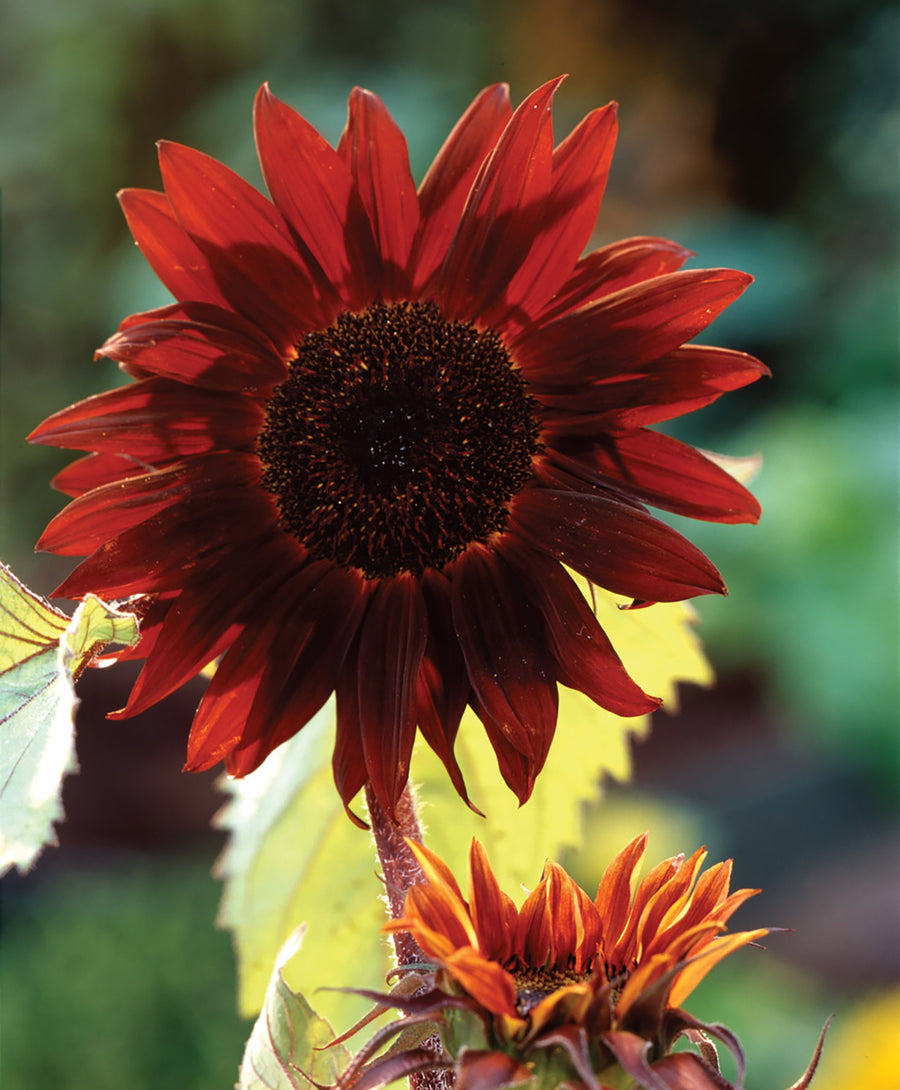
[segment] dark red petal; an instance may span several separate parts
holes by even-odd
[[[444,258],[464,207],[470,188],[485,157],[493,148],[512,114],[508,85],[496,84],[482,91],[462,116],[442,146],[419,188],[420,229],[413,248],[413,268],[414,290],[420,290]]]
[[[713,402],[724,393],[744,386],[770,373],[765,365],[745,353],[719,348],[691,345],[676,349],[634,371],[612,376],[607,380],[589,385],[582,383],[567,389],[537,387],[533,390],[544,408],[544,426],[562,434],[590,435],[600,431],[637,427],[669,419],[696,410]]]
[[[541,487],[557,491],[570,491],[609,498],[640,513],[646,513],[646,507],[619,481],[606,477],[588,464],[589,454],[580,453],[577,457],[564,454],[547,446],[541,458],[534,463],[534,477]]]
[[[498,762],[498,768],[504,781],[517,798],[521,805],[528,801],[533,791],[537,776],[542,768],[553,736],[551,732],[544,748],[545,752],[536,759],[525,756],[507,740],[502,727],[489,714],[473,694],[470,703],[475,713],[481,721]]]
[[[408,267],[412,243],[419,224],[419,209],[415,186],[411,174],[405,137],[379,98],[370,92],[355,87],[349,98],[347,123],[338,146],[338,153],[348,165],[369,218],[373,235],[383,263],[382,294],[386,302],[401,298],[409,291]]]
[[[256,345],[256,353],[277,354],[274,344],[262,329],[229,307],[218,306],[208,303],[188,300],[129,315],[120,322],[118,330],[121,334],[134,327],[150,322],[188,322],[193,324],[211,326],[230,331]]]
[[[440,1059],[435,1052],[424,1048],[410,1048],[398,1052],[388,1053],[365,1066],[362,1074],[354,1075],[351,1085],[357,1090],[378,1090],[399,1080],[432,1071],[443,1071],[453,1067],[450,1061]],[[507,1074],[510,1065],[503,1064],[501,1074]],[[464,1090],[472,1090],[473,1085],[470,1081]],[[457,1080],[453,1080],[454,1087],[461,1085]],[[492,1084],[483,1090],[493,1090]],[[480,1083],[474,1085],[481,1087]]]
[[[265,83],[257,95],[254,108],[254,125],[258,152],[266,185],[274,201],[312,262],[336,296],[347,306],[357,309],[371,298],[371,283],[378,270],[378,257],[366,213],[356,192],[350,171],[341,157],[304,118],[274,96]]]
[[[164,141],[159,144],[160,167],[165,188],[179,222],[206,257],[216,281],[232,307],[265,330],[280,351],[288,351],[302,332],[329,322],[319,305],[307,272],[302,266],[286,224],[277,209],[243,179],[210,156],[178,144]]]
[[[520,493],[514,500],[508,529],[519,534],[534,547],[565,563],[597,584],[616,593],[647,601],[675,601],[706,593],[725,593],[724,585],[717,570],[695,546],[665,524],[611,496],[532,489]]]
[[[95,354],[116,360],[126,372],[136,377],[152,374],[168,377],[187,384],[251,394],[268,391],[285,377],[285,366],[277,355],[265,352],[256,341],[232,330],[197,322],[170,320],[160,320],[133,325],[112,335]]]
[[[482,546],[472,546],[454,566],[451,578],[453,617],[473,689],[481,706],[512,746],[534,763],[545,753],[556,726],[557,700],[555,665],[546,644],[544,625],[521,579],[490,550]]]
[[[675,272],[693,255],[691,251],[667,239],[645,236],[638,236],[615,242],[591,252],[578,261],[572,274],[541,314],[542,321],[547,321],[608,294],[667,273]]]
[[[668,274],[615,293],[543,325],[522,337],[515,347],[515,357],[529,381],[570,384],[609,377],[659,357],[689,340],[704,328],[748,286],[752,277],[732,270],[692,270]]]
[[[456,1090],[496,1090],[525,1083],[533,1079],[533,1072],[513,1057],[503,1052],[480,1050],[466,1048],[461,1051],[457,1064],[457,1073],[453,1081]]]
[[[124,708],[109,717],[117,719],[137,714],[178,688],[231,646],[242,627],[248,624],[257,628],[267,620],[273,620],[277,605],[283,600],[282,589],[296,567],[303,562],[302,555],[286,535],[277,534],[272,539],[259,543],[254,550],[252,562],[214,566],[191,577],[177,600],[169,610],[154,646]]]
[[[166,195],[155,191],[139,189],[122,189],[117,196],[131,231],[142,253],[164,286],[179,300],[194,300],[228,308],[229,304],[216,281],[205,256],[188,235],[178,221]]]
[[[361,735],[359,697],[359,641],[357,637],[348,653],[336,687],[336,706],[337,718],[335,746],[332,759],[333,775],[337,789],[349,817],[360,827],[368,827],[349,808],[350,803],[367,781],[368,776]]]
[[[198,496],[212,493],[225,494],[234,489],[250,487],[258,481],[260,473],[259,461],[253,455],[223,453],[206,456],[101,486],[74,500],[50,522],[36,545],[36,549],[71,556],[86,555],[114,536],[141,523],[174,504],[195,502]]]
[[[554,151],[552,159],[552,181],[549,195],[541,209],[542,217],[537,236],[526,260],[511,281],[505,300],[517,316],[516,324],[524,324],[539,311],[570,274],[593,232],[609,173],[616,137],[616,105],[611,105],[592,111]]]
[[[423,598],[416,579],[409,575],[401,575],[380,584],[371,599],[361,628],[358,671],[360,731],[368,777],[378,801],[389,814],[393,812],[409,776],[409,763],[416,731],[416,685],[426,642],[426,616]]]
[[[459,726],[471,691],[465,664],[453,626],[449,581],[442,575],[428,568],[422,577],[422,590],[426,606],[428,637],[417,684],[417,715],[419,728],[426,741],[443,763],[457,791],[470,808],[480,813],[469,799],[462,774],[454,754],[454,745]]]
[[[128,455],[149,464],[230,448],[252,449],[263,421],[263,408],[252,399],[226,392],[193,388],[162,377],[138,382],[93,396],[50,416],[31,433],[29,441],[65,448]]]
[[[272,750],[290,738],[318,712],[335,689],[348,649],[357,632],[368,596],[358,575],[330,565],[316,585],[303,591],[296,581],[285,589],[285,596],[295,602],[280,623],[280,639],[272,646],[268,668],[257,692],[240,743],[230,755],[230,769],[237,775],[244,775],[256,768]]]
[[[656,1084],[644,1082],[643,1086],[659,1085],[667,1090],[735,1090],[729,1082],[694,1053],[684,1052],[665,1056],[654,1062],[650,1070],[654,1078],[660,1081]]]
[[[465,320],[476,318],[490,324],[489,309],[501,299],[514,275],[525,259],[533,241],[543,205],[551,188],[552,144],[551,102],[562,76],[535,90],[518,108],[479,171],[438,278],[439,301],[447,318]]]
[[[659,706],[661,700],[646,695],[629,676],[605,633],[597,621],[585,597],[558,562],[521,544],[508,535],[503,548],[503,556],[517,568],[528,582],[532,599],[541,611],[547,631],[548,644],[556,660],[558,682],[587,694],[596,703],[620,716],[629,717],[647,714]]]
[[[661,1077],[655,1075],[649,1066],[648,1060],[651,1050],[651,1042],[638,1035],[619,1030],[610,1030],[600,1035],[600,1040],[613,1055],[623,1070],[644,1090],[671,1090]],[[713,1090],[705,1087],[702,1090]]]
[[[115,597],[171,590],[183,587],[188,576],[212,563],[233,563],[242,551],[255,548],[254,539],[261,540],[276,526],[277,513],[267,494],[257,489],[245,490],[236,496],[234,488],[203,496],[186,505],[177,505],[162,511],[137,526],[125,531],[103,545],[73,571],[55,592],[57,596],[78,598],[89,592]]]
[[[210,768],[225,758],[239,742],[257,690],[267,665],[272,644],[278,639],[278,628],[273,625],[260,626],[254,625],[245,629],[221,660],[195,714],[188,743],[185,771],[198,772]]]
[[[147,466],[125,455],[113,454],[90,454],[76,460],[53,477],[51,483],[54,488],[71,497],[77,497],[91,490],[116,480],[120,480],[144,474]]]
[[[645,429],[610,435],[584,459],[593,467],[613,480],[626,482],[630,491],[641,500],[659,508],[689,517],[726,523],[756,523],[761,513],[760,505],[754,496],[728,473],[694,448],[666,435]]]

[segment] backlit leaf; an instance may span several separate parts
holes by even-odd
[[[233,932],[239,968],[239,1008],[244,1015],[255,1014],[260,1008],[277,951],[291,931],[305,921],[309,937],[288,970],[288,977],[310,995],[318,987],[355,987],[383,989],[390,963],[387,942],[379,933],[386,917],[372,836],[350,823],[333,783],[331,767],[335,707],[332,700],[295,737],[272,753],[258,770],[243,779],[223,781],[231,798],[216,821],[232,833],[216,872],[226,881],[218,923]],[[368,1002],[331,990],[316,997],[316,1003],[340,1032],[368,1010]]]
[[[45,844],[55,844],[53,823],[62,820],[61,783],[65,774],[76,770],[73,718],[77,703],[73,683],[87,663],[108,643],[134,644],[138,634],[136,618],[88,595],[70,618],[22,585],[6,567],[0,564],[0,874],[15,865],[23,872],[31,867]]]
[[[225,782],[231,798],[219,820],[232,834],[218,871],[226,881],[220,923],[233,931],[239,960],[240,1008],[247,1015],[260,1010],[273,961],[286,936],[303,920],[308,924],[308,940],[286,972],[308,994],[320,986],[384,989],[391,951],[379,933],[386,914],[372,839],[349,822],[331,778],[334,708],[330,704],[296,736],[269,756],[261,768],[243,779]],[[468,810],[457,796],[442,765],[425,744],[417,743],[411,768],[427,842],[463,876],[469,840],[476,834],[486,845],[502,886],[512,891],[521,883],[535,884],[544,860],[581,841],[583,803],[598,796],[603,775],[625,780],[630,774],[629,736],[647,731],[647,718],[624,720],[601,710],[580,693],[561,688],[559,724],[550,755],[530,801],[521,808],[502,780],[484,730],[472,714],[464,719],[456,747],[473,801],[487,814],[486,820]],[[689,606],[664,603],[637,611],[622,611],[613,597],[598,590],[595,607],[628,668],[646,689],[673,704],[677,679],[709,684],[712,675],[693,630]],[[315,1000],[339,1032],[365,1012],[367,1004],[356,997],[327,991]]]
[[[266,993],[264,1005],[245,1048],[237,1090],[306,1090],[310,1085],[309,1078],[322,1085],[332,1084],[350,1058],[347,1050],[341,1045],[324,1048],[336,1036],[327,1021],[316,1014],[302,995],[291,990],[284,981],[282,969],[300,948],[306,928],[302,926],[294,931],[279,951]]]

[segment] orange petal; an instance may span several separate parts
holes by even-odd
[[[514,979],[499,964],[483,957],[471,946],[456,951],[444,961],[445,967],[471,997],[492,1013],[509,1017],[521,1021],[516,1010],[516,989]]]
[[[473,838],[469,853],[468,876],[471,915],[478,938],[477,947],[481,953],[502,964],[512,955],[517,913],[511,900],[500,889],[483,846]]]
[[[602,921],[604,942],[608,945],[614,944],[621,933],[628,916],[631,903],[634,874],[643,856],[649,834],[645,833],[634,838],[617,856],[607,868],[600,882],[594,902]]]
[[[719,938],[709,945],[705,951],[679,974],[670,995],[669,1005],[675,1007],[679,1006],[713,967],[720,961],[735,950],[767,934],[769,929],[763,928],[747,932],[741,932]]]

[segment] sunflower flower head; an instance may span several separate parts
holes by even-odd
[[[234,776],[249,773],[336,693],[335,783],[346,806],[366,783],[391,813],[406,783],[417,730],[437,753],[462,797],[469,801],[453,747],[467,705],[482,719],[506,782],[522,802],[530,795],[556,729],[558,685],[573,687],[620,716],[641,716],[659,704],[630,678],[570,572],[642,604],[725,591],[719,572],[699,550],[648,511],[648,506],[721,523],[755,521],[760,509],[751,495],[711,459],[649,426],[703,406],[767,373],[763,364],[741,352],[697,345],[692,340],[748,286],[749,276],[728,269],[682,270],[689,251],[663,238],[636,237],[583,253],[594,230],[617,132],[614,105],[593,110],[562,142],[554,143],[550,107],[559,79],[539,87],[515,110],[502,84],[478,94],[415,187],[403,135],[378,97],[358,89],[350,95],[347,125],[335,148],[264,85],[255,99],[254,128],[268,199],[222,164],[195,149],[164,141],[159,146],[163,191],[127,189],[119,197],[135,241],[176,302],[126,318],[97,354],[115,360],[133,381],[56,413],[35,429],[32,440],[87,453],[54,480],[73,501],[48,525],[38,547],[84,559],[55,593],[134,599],[144,615],[140,645],[123,656],[146,659],[121,717],[145,710],[214,662],[220,663],[194,717],[185,767],[196,772],[222,761]]]
[[[680,1006],[716,962],[767,933],[768,928],[722,934],[732,913],[759,890],[743,889],[730,892],[731,861],[702,870],[706,850],[662,861],[636,883],[647,835],[629,842],[605,871],[593,900],[559,865],[548,861],[539,883],[519,907],[499,887],[482,846],[473,840],[469,856],[467,900],[447,866],[428,848],[411,843],[427,879],[407,892],[404,916],[385,925],[388,932],[409,931],[434,967],[433,990],[408,1005],[419,1014],[429,1008],[442,1028],[444,1047],[463,1086],[484,1087],[501,1071],[508,1082],[536,1078],[536,1086],[585,1085],[589,1087],[631,1085],[646,1087],[723,1087],[712,1039],[719,1038],[743,1063],[739,1043],[725,1027],[702,1025]],[[673,1054],[670,1048],[679,1037],[687,1037],[699,1051]],[[372,1086],[378,1081],[377,1065],[368,1076]]]

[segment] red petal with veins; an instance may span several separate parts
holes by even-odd
[[[93,396],[49,417],[30,434],[29,441],[62,448],[126,455],[150,464],[225,449],[253,449],[263,418],[262,406],[253,400],[226,392],[187,387],[170,379],[150,379]]]
[[[146,472],[147,467],[126,455],[114,454],[89,454],[75,461],[54,476],[51,483],[54,488],[70,497],[76,498],[87,492],[116,480],[142,475]]]
[[[527,324],[557,292],[570,273],[593,232],[609,173],[617,132],[615,103],[589,114],[553,152],[550,192],[542,207],[542,219],[533,245],[526,260],[513,278],[506,294],[506,302],[514,315],[520,315],[520,324]]]
[[[313,586],[301,586],[295,581],[284,589],[285,597],[295,602],[280,625],[280,639],[272,648],[267,670],[257,691],[239,743],[230,755],[232,774],[242,776],[253,771],[273,749],[289,739],[319,711],[334,690],[349,648],[358,630],[367,598],[357,575],[329,566]]]
[[[357,637],[348,653],[335,688],[337,716],[335,746],[332,758],[333,777],[348,816],[360,827],[367,828],[366,824],[349,809],[349,804],[366,783],[368,772],[364,761],[360,722],[358,668],[358,653],[359,641]]]
[[[470,912],[478,937],[478,952],[503,965],[513,953],[517,911],[511,899],[501,890],[487,858],[484,848],[477,840],[473,840],[470,848],[468,866],[468,879]]]
[[[516,497],[508,528],[523,537],[531,546],[556,558],[597,584],[616,593],[647,601],[676,601],[706,593],[724,593],[724,585],[716,569],[699,550],[678,533],[659,521],[610,496],[577,494],[563,491],[530,489]]]
[[[567,315],[530,329],[513,346],[514,356],[530,382],[568,384],[594,381],[619,374],[668,353],[703,330],[724,308],[742,293],[753,278],[731,270],[698,270],[673,273],[616,292]]]
[[[258,484],[260,466],[254,455],[221,453],[201,457],[159,470],[106,484],[76,499],[51,521],[36,545],[37,550],[55,552],[61,555],[83,555],[91,552],[112,537],[141,523],[173,505],[195,502],[198,496],[218,494],[226,505],[234,489],[249,488]]]
[[[228,307],[228,302],[217,282],[206,258],[177,220],[168,197],[163,193],[141,189],[122,189],[117,196],[132,234],[142,253],[164,286],[178,299],[211,304],[221,307]]]
[[[204,496],[185,506],[166,509],[108,541],[77,567],[55,592],[56,596],[79,598],[90,592],[112,597],[179,589],[192,574],[212,564],[234,562],[235,555],[255,547],[254,540],[261,540],[276,527],[276,513],[268,495],[257,490],[247,490],[241,498],[240,517],[235,517],[232,489],[230,494]]]
[[[617,856],[604,872],[594,901],[602,922],[602,936],[605,957],[611,961],[612,952],[624,928],[630,912],[632,893],[631,886],[634,875],[646,849],[647,837],[646,832],[634,838]]]
[[[492,325],[490,310],[497,303],[498,314],[506,316],[503,300],[509,282],[526,259],[541,215],[542,205],[551,189],[552,147],[551,101],[562,78],[545,83],[519,106],[476,177],[437,282],[440,303],[446,317],[462,320],[476,319],[481,324]]]
[[[415,186],[410,170],[406,140],[379,97],[356,87],[349,98],[347,124],[338,146],[338,154],[348,165],[368,216],[382,263],[381,293],[385,302],[408,297],[410,279],[408,273],[409,257],[419,221],[419,209]]]
[[[680,269],[686,260],[693,255],[691,251],[667,239],[645,236],[638,236],[609,244],[580,258],[564,285],[543,310],[539,318],[542,323],[627,287]]]
[[[694,411],[715,401],[724,393],[747,385],[768,374],[768,368],[753,357],[743,353],[716,348],[691,345],[676,349],[666,355],[634,369],[593,383],[565,389],[556,384],[536,385],[536,393],[543,407],[544,427],[563,435],[575,434],[590,437],[603,431],[637,427],[662,421]]]
[[[420,227],[414,246],[412,262],[415,292],[419,292],[432,274],[445,258],[472,184],[481,165],[496,143],[512,115],[508,87],[504,84],[497,84],[485,89],[473,102],[451,132],[428,171],[419,189]]]
[[[608,638],[596,619],[587,601],[570,577],[557,561],[524,547],[514,539],[504,545],[503,556],[518,569],[528,584],[531,596],[544,618],[549,646],[556,660],[556,675],[559,682],[586,694],[597,704],[621,716],[630,717],[648,714],[659,706],[661,700],[646,695],[629,676]]]
[[[327,299],[331,297],[354,309],[364,306],[377,274],[378,257],[368,220],[347,165],[342,158],[307,121],[272,94],[266,84],[257,93],[254,110],[254,131],[264,179],[274,202],[286,219]]]
[[[419,728],[426,741],[443,763],[457,792],[475,812],[481,813],[469,799],[462,773],[454,754],[454,745],[461,719],[466,707],[471,689],[465,664],[453,627],[449,583],[443,575],[428,569],[422,576],[422,587],[427,613],[427,640],[417,683],[417,719]]]
[[[277,628],[269,628],[244,630],[220,662],[195,715],[189,739],[185,770],[196,772],[208,769],[227,757],[240,740],[243,727],[267,664],[271,646],[278,637]]]
[[[452,600],[454,621],[472,685],[483,708],[513,747],[533,761],[546,752],[547,740],[554,733],[557,711],[557,697],[554,663],[546,647],[541,617],[531,603],[525,583],[485,547],[473,547],[457,562],[452,575]]]
[[[417,582],[412,576],[404,575],[382,582],[372,597],[361,630],[358,667],[360,732],[369,780],[377,798],[387,812],[392,814],[408,778],[410,760],[416,729],[416,684],[426,641],[426,619],[424,602]]]
[[[280,358],[261,349],[258,342],[233,331],[194,321],[160,320],[132,326],[113,334],[95,354],[117,360],[127,373],[139,378],[154,374],[197,386],[261,396],[270,392],[273,386],[285,377],[285,368]]]
[[[167,195],[180,224],[203,253],[222,293],[234,309],[263,328],[280,351],[287,351],[305,331],[328,323],[328,316],[320,306],[307,270],[301,267],[299,255],[279,211],[245,181],[218,161],[193,149],[166,140],[159,143],[160,167]]]
[[[182,685],[230,647],[242,629],[260,615],[274,614],[293,569],[303,562],[299,551],[280,535],[261,542],[254,550],[254,564],[241,567],[215,567],[193,576],[167,614],[155,643],[123,709],[109,717],[119,719],[138,714]]]
[[[755,523],[762,512],[759,503],[749,491],[722,468],[694,448],[664,434],[642,429],[637,431],[611,435],[584,458],[590,465],[613,480],[625,482],[629,491],[642,501],[659,508],[690,517],[725,523]]]

